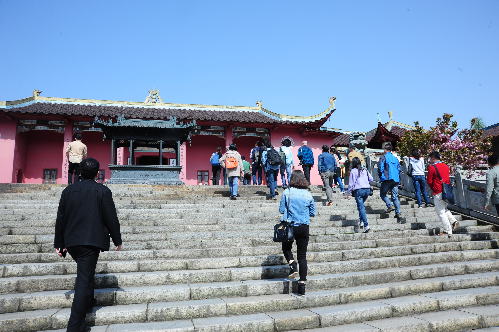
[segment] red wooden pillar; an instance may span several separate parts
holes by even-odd
[[[231,125],[227,125],[225,128],[225,135],[224,133],[225,139],[225,146],[227,150],[229,146],[229,145],[233,143],[233,132],[232,127]],[[226,151],[221,151],[224,152]]]

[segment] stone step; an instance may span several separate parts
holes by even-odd
[[[301,332],[336,332],[349,331],[368,332],[391,331],[395,332],[402,331],[468,331],[471,329],[474,331],[486,332],[499,331],[499,316],[497,313],[499,310],[499,306],[495,304],[489,305],[467,306],[456,309],[437,311],[419,314],[409,314],[399,317],[372,320],[362,323],[341,325],[337,326],[307,329]],[[132,330],[127,330],[126,324],[120,327],[125,331],[134,331]],[[144,331],[147,331],[149,327],[144,323]],[[135,328],[139,328],[139,324],[135,324]],[[114,328],[112,324],[109,328]]]
[[[97,289],[95,295],[97,306],[104,306],[149,303],[162,303],[170,307],[170,312],[167,318],[163,316],[160,320],[169,320],[200,317],[200,313],[216,312],[216,309],[192,311],[194,306],[207,305],[202,300],[223,298],[225,302],[231,304],[223,314],[245,314],[269,311],[297,309],[313,306],[324,306],[411,295],[433,293],[438,297],[441,291],[474,289],[466,291],[483,297],[487,296],[492,297],[494,293],[481,293],[481,287],[499,286],[498,273],[494,272],[470,274],[376,284],[365,286],[326,289],[307,292],[307,299],[288,295],[295,284],[290,284],[285,288],[281,288],[281,293],[254,296],[251,291],[259,292],[256,284],[247,287],[243,287],[226,283],[209,285],[202,284],[152,286],[111,288]],[[67,290],[59,290],[29,293],[19,293],[0,295],[0,313],[37,310],[62,307],[67,308],[71,307],[74,292]],[[186,306],[191,307],[190,317],[185,315],[186,308],[181,308]]]
[[[176,212],[164,212],[167,210],[158,210],[156,211],[149,209],[145,212],[131,209],[127,211],[121,209],[118,214],[119,220],[128,219],[153,218],[186,219],[205,219],[208,217],[217,220],[228,218],[240,218],[243,213],[245,218],[256,219],[266,218],[280,216],[278,209],[270,209],[267,211],[254,212],[235,209],[223,213],[206,211],[208,212],[198,213],[190,211]],[[1,214],[0,222],[19,221],[34,221],[38,220],[55,221],[56,217],[55,213],[46,214],[40,213],[18,213],[16,214]],[[316,217],[318,219],[325,219],[336,220],[351,219],[358,220],[358,213],[352,208],[349,213],[323,211],[319,211]],[[422,219],[423,220],[428,219],[438,221],[438,217],[435,213],[421,214],[416,215],[407,211],[402,211],[402,216],[408,218]],[[368,219],[385,219],[390,217],[394,218],[394,214],[389,215],[385,214],[373,213],[367,212]],[[456,218],[462,219],[462,216],[455,215]]]
[[[135,226],[128,226],[121,220],[121,234],[128,234],[152,233],[165,232],[176,232],[228,230],[233,229],[233,224],[228,223],[208,224],[195,224],[177,223],[168,225],[142,226],[136,226],[137,222],[129,222]],[[53,235],[54,230],[54,226],[37,226],[32,224],[31,226],[12,226],[2,227],[0,224],[0,235]],[[358,224],[358,220],[348,220],[334,221],[326,220],[322,221],[314,220],[310,231],[314,233],[317,229],[335,227],[343,227],[354,226]],[[411,222],[406,219],[407,224],[410,224],[412,229],[417,229],[437,227],[442,227],[441,223],[431,223],[427,222],[423,223]],[[397,225],[397,219],[381,219],[369,220],[370,227],[377,225]],[[461,227],[478,226],[477,221],[473,220],[464,220],[459,222]],[[269,222],[263,222],[261,223],[251,223],[253,229],[269,229]]]
[[[154,226],[147,230],[135,229],[137,228],[122,232],[122,238],[125,243],[141,241],[152,241],[182,239],[197,239],[201,238],[205,240],[229,238],[232,239],[238,238],[245,239],[264,239],[272,236],[273,232],[268,224],[262,224],[250,231],[245,230],[243,235],[240,231],[234,231],[235,226],[217,227],[213,228],[209,227],[190,228],[186,227],[180,231],[175,231],[165,226]],[[31,235],[9,229],[6,235],[0,239],[0,245],[4,244],[23,243],[53,243],[54,236],[53,232],[49,233],[45,232]],[[394,231],[423,230],[442,226],[437,224],[421,225],[389,223],[377,223],[369,225],[372,233]],[[310,230],[310,237],[344,234],[352,234],[354,231],[354,225],[335,226],[331,225],[327,226],[314,226]],[[472,233],[494,232],[494,226],[464,226],[456,228],[454,232],[463,234]]]
[[[191,248],[199,246],[204,247],[219,247],[222,240],[227,239],[231,239],[233,246],[249,246],[270,245],[272,243],[272,235],[271,231],[254,231],[245,233],[233,231],[225,231],[223,232],[187,232],[183,233],[179,232],[170,234],[125,234],[124,238],[129,240],[125,245],[130,249],[164,249],[176,247],[183,248]],[[340,231],[331,230],[332,234],[318,235],[310,235],[309,243],[370,239],[375,239],[380,240],[385,239],[396,238],[401,239],[430,234],[428,229],[410,230],[411,225],[394,226],[395,230],[378,230],[374,227],[369,233],[357,233],[349,232],[344,229]],[[49,235],[2,235],[0,238],[0,253],[14,252],[12,245],[19,244],[25,244],[27,252],[32,249],[29,245],[39,245],[43,252],[48,252],[53,250],[53,236]],[[459,234],[454,234],[449,237],[457,239],[460,235],[475,240],[499,239],[499,233],[495,232],[487,232],[488,229],[483,229],[486,231],[482,232]],[[40,249],[33,251],[38,253]],[[383,226],[386,228],[390,226]]]
[[[461,234],[454,234],[450,237],[438,236],[427,237],[428,231],[424,230],[418,231],[404,231],[391,234],[393,232],[383,232],[379,234],[372,232],[365,234],[345,234],[327,237],[323,236],[318,239],[312,238],[312,242],[309,243],[309,247],[326,248],[335,247],[338,242],[342,247],[346,241],[357,242],[363,243],[367,246],[399,246],[411,244],[434,243],[492,240],[496,243],[497,233]],[[227,248],[227,240],[211,240],[207,241],[201,240],[196,241],[192,240],[188,241],[182,240],[170,240],[168,241],[155,241],[128,243],[125,246],[125,251],[130,250],[138,250],[153,249],[157,250],[178,248],[176,249],[190,249],[203,248],[207,249],[218,248]],[[0,254],[15,253],[42,253],[54,252],[53,243],[47,243],[41,244],[28,243],[24,244],[8,244],[0,245]],[[231,250],[247,247],[275,246],[271,239],[242,239],[244,240],[232,241],[230,245]]]
[[[480,259],[480,255],[465,258],[470,259],[463,261],[463,257],[453,257],[444,253],[417,260],[412,257],[397,257],[363,260],[350,262],[318,263],[310,265],[310,272],[309,283],[312,288],[321,289],[328,287],[354,286],[362,284],[372,284],[378,282],[379,278],[387,278],[393,281],[399,281],[432,277],[499,270],[499,259]],[[128,272],[96,275],[96,288],[112,288],[130,286],[149,286],[169,284],[233,282],[241,287],[240,283],[256,283],[263,282],[266,287],[282,288],[282,277],[287,276],[288,266],[257,267],[198,270],[188,270],[145,272]],[[65,275],[52,275],[0,278],[0,290],[3,294],[14,293],[70,289],[74,286],[75,274]]]
[[[272,242],[272,228],[279,218],[278,202],[266,200],[267,187],[242,186],[240,200],[229,201],[227,187],[183,186],[179,187],[111,185],[122,228],[125,251],[101,253],[96,280],[97,307],[87,316],[96,331],[271,331],[329,329],[360,331],[359,327],[377,330],[458,330],[491,327],[499,301],[499,235],[495,228],[459,214],[454,215],[461,223],[452,236],[428,236],[442,226],[433,208],[418,209],[413,200],[402,198],[401,207],[405,223],[400,225],[376,194],[366,202],[371,233],[352,233],[358,217],[354,200],[335,193],[333,206],[324,206],[326,198],[320,187],[312,187],[312,193],[317,205],[318,216],[312,219],[308,257],[309,269],[306,297],[287,294],[297,285],[286,278],[288,268],[284,262],[279,244]],[[64,186],[0,185],[0,331],[63,329],[69,316],[76,266],[69,256],[63,260],[53,253],[53,232],[58,201]]]
[[[173,259],[162,259],[158,257],[138,260],[130,259],[125,260],[116,255],[112,261],[100,260],[97,265],[97,270],[101,273],[132,272],[168,271],[189,269],[189,270],[219,268],[269,266],[280,266],[286,263],[284,257],[279,253],[280,248],[275,248],[272,252],[265,255],[240,256],[226,256],[218,258],[211,257],[207,258]],[[349,260],[374,258],[393,257],[407,255],[415,255],[412,249],[421,250],[416,246],[353,250],[309,252],[307,257],[309,262],[328,263],[336,263]],[[53,255],[58,261],[53,263],[45,262],[35,262],[8,264],[0,265],[0,277],[14,277],[53,274],[69,274],[76,273],[76,264],[71,261],[61,259]],[[466,257],[470,255],[481,255],[485,258],[499,256],[499,252],[495,249],[487,250],[475,251],[461,251],[462,247],[456,242],[440,247],[449,252]]]
[[[493,240],[475,241],[463,241],[453,242],[454,238],[440,237],[420,237],[421,244],[416,243],[417,238],[413,238],[411,242],[402,246],[398,246],[386,241],[355,241],[320,243],[310,243],[309,248],[309,259],[313,259],[315,254],[323,252],[337,256],[338,260],[411,254],[416,254],[432,252],[490,249],[497,247],[497,242]],[[198,257],[212,258],[269,255],[282,255],[280,246],[273,245],[271,246],[249,247],[227,247],[199,249],[173,249],[151,250],[126,250],[118,252],[114,251],[100,253],[99,261],[140,260],[163,259],[176,259]],[[65,260],[55,255],[52,249],[50,253],[22,253],[0,254],[0,261],[6,264],[60,262]],[[428,240],[438,240],[438,242],[430,242]]]
[[[190,321],[195,331],[284,331],[363,323],[371,327],[394,325],[421,328],[431,328],[431,330],[460,330],[468,328],[494,326],[498,320],[497,313],[499,298],[499,287],[485,287],[478,292],[469,289],[435,293],[431,293],[426,296],[417,295],[327,306],[311,306],[306,309],[271,311],[258,314],[243,314],[231,315],[227,312],[233,303],[220,300],[206,300],[190,306],[186,302],[182,311],[165,303],[121,305],[94,308],[87,316],[87,321],[93,325],[103,325],[139,323],[162,321],[156,324],[174,323],[177,327],[182,325],[178,320],[168,320],[169,314],[174,313],[179,315],[202,314],[201,318],[194,318]],[[10,329],[2,331],[23,331],[42,330],[65,327],[70,313],[70,309],[54,310],[44,310],[0,315],[1,327]],[[127,329],[122,324],[120,332]],[[210,305],[213,312],[205,307]],[[442,317],[453,317],[445,320]],[[387,323],[386,318],[392,318]],[[148,329],[147,325],[142,327]]]

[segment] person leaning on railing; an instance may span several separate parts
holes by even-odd
[[[488,157],[488,164],[490,169],[487,174],[486,179],[486,190],[485,205],[485,209],[490,209],[491,205],[495,206],[498,216],[499,214],[499,155],[492,155]]]

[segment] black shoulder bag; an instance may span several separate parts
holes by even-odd
[[[450,184],[444,183],[438,169],[435,164],[433,167],[435,168],[436,174],[439,179],[442,183],[442,200],[443,200],[450,204],[455,204],[455,201],[453,191],[453,186]]]
[[[276,242],[289,242],[294,240],[294,233],[292,223],[291,224],[286,221],[281,221],[281,222],[275,225],[274,228],[274,232],[273,241]],[[290,196],[291,192],[289,189],[289,194],[286,206],[287,214],[289,217],[289,212]]]

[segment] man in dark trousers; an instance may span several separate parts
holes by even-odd
[[[100,252],[110,250],[110,235],[117,250],[122,250],[122,243],[119,223],[111,191],[103,185],[95,181],[99,168],[99,162],[93,158],[83,159],[80,165],[81,176],[83,180],[67,187],[62,193],[58,209],[55,230],[54,246],[57,254],[64,257],[67,251],[77,263],[77,274],[74,297],[67,331],[87,331],[85,320],[86,314],[94,304],[94,281],[96,265]]]

